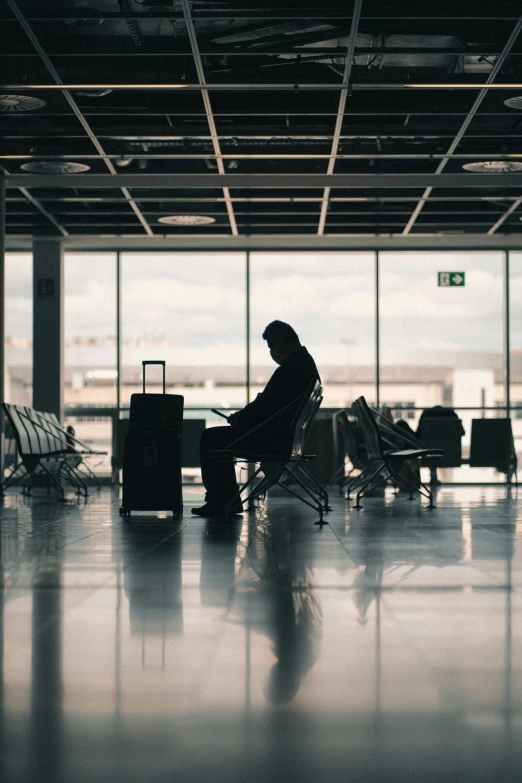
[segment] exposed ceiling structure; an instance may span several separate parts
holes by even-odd
[[[248,0],[227,2],[194,0],[0,0],[0,170],[8,179],[7,236],[298,236],[522,235],[522,16],[514,0],[401,2],[381,0]]]

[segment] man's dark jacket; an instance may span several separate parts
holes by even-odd
[[[275,453],[290,448],[290,426],[299,406],[300,399],[308,389],[312,381],[321,381],[315,362],[305,347],[301,346],[276,369],[264,390],[257,395],[256,399],[240,411],[231,415],[230,422],[233,429],[232,435],[238,437],[279,411],[294,401],[288,408],[250,436],[246,436],[244,442],[239,441],[238,446],[250,444],[251,448],[261,448]]]

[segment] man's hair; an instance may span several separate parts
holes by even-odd
[[[297,334],[293,328],[288,324],[279,320],[275,320],[267,325],[262,336],[264,340],[273,344],[276,344],[281,341],[286,340],[298,343],[300,342]]]

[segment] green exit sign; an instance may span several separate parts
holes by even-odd
[[[438,272],[438,287],[461,287],[465,286],[465,272]]]

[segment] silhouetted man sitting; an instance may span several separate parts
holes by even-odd
[[[315,363],[291,326],[281,321],[273,321],[266,328],[262,336],[267,342],[271,357],[279,366],[273,374],[264,390],[247,406],[229,417],[230,427],[209,427],[201,434],[200,457],[203,483],[206,489],[206,503],[201,507],[191,509],[193,514],[206,517],[222,517],[227,504],[238,491],[233,459],[212,458],[209,453],[214,450],[225,449],[234,441],[233,449],[270,453],[291,453],[291,424],[303,396],[313,380],[320,380]],[[275,414],[279,414],[249,435],[250,430]],[[239,504],[237,510],[242,511]]]

